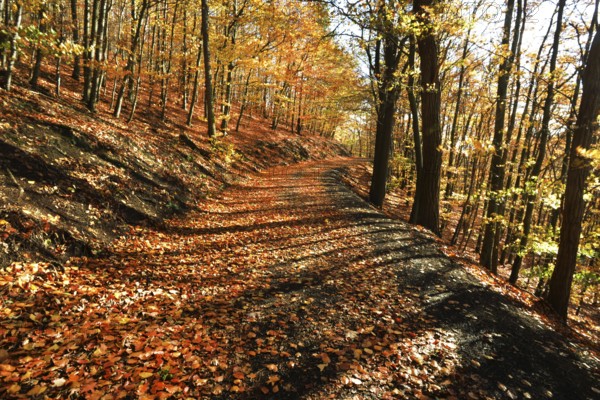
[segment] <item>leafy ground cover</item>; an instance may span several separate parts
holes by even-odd
[[[452,200],[443,200],[443,207],[444,211],[442,235],[440,239],[441,248],[446,255],[464,266],[471,273],[504,295],[509,297],[536,312],[557,330],[584,346],[600,354],[600,313],[591,296],[583,302],[580,293],[574,292],[572,296],[572,305],[569,310],[568,321],[568,327],[554,317],[554,313],[546,303],[535,295],[537,282],[532,276],[531,266],[526,262],[524,277],[518,281],[518,288],[508,283],[508,278],[510,274],[510,265],[499,265],[498,275],[494,275],[479,265],[479,255],[476,250],[477,232],[467,235],[468,239],[463,238],[459,243],[452,245],[451,240],[462,210],[462,205],[458,204]],[[409,221],[413,194],[406,189],[397,186],[391,188],[386,198],[382,210],[386,216],[404,221]],[[342,180],[355,192],[364,199],[368,199],[368,190],[372,173],[370,162],[366,161],[357,162],[343,169]]]
[[[0,100],[0,268],[13,261],[40,260],[61,264],[71,256],[90,256],[102,252],[108,244],[128,230],[131,224],[159,226],[164,219],[184,213],[195,201],[267,167],[343,154],[345,150],[339,145],[319,137],[294,135],[282,129],[277,132],[267,128],[264,119],[248,115],[239,133],[210,140],[206,137],[205,124],[199,123],[193,127],[186,126],[184,111],[174,106],[167,121],[147,113],[129,123],[109,116],[107,103],[99,103],[99,112],[91,115],[80,103],[76,84],[65,86],[61,99],[19,87]]]
[[[600,362],[585,348],[570,342],[517,302],[497,292],[443,254],[437,239],[371,208],[342,183],[339,168],[353,166],[357,160],[339,159],[328,162],[312,162],[266,170],[194,205],[185,217],[175,218],[158,227],[135,227],[102,258],[75,257],[63,266],[41,263],[15,263],[1,273],[0,394],[3,398],[163,398],[251,399],[255,398],[310,399],[376,399],[395,398],[498,399],[502,398],[597,399]]]

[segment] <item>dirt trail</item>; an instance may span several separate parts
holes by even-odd
[[[0,387],[8,388],[2,397],[16,397],[45,383],[46,393],[57,398],[73,392],[87,398],[101,398],[105,394],[130,398],[299,399],[471,398],[476,399],[599,399],[598,364],[531,315],[474,278],[443,255],[431,238],[403,223],[391,220],[372,208],[341,183],[336,169],[350,163],[350,159],[275,168],[202,204],[187,218],[170,222],[162,231],[142,229],[116,245],[112,256],[96,260],[77,260],[62,273],[63,298],[49,300],[40,295],[10,292],[22,303],[32,302],[31,309],[42,307],[53,317],[15,318],[4,329],[36,329],[27,342],[44,342],[23,353],[24,334],[13,340],[0,334],[0,346],[13,355],[1,365],[14,366],[13,374],[0,375]],[[35,384],[19,384],[19,391],[6,376],[40,370]],[[58,343],[48,359],[47,347]]]

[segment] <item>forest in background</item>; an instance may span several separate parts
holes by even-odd
[[[90,112],[103,112],[128,121],[152,115],[167,121],[173,108],[185,111],[187,125],[207,121],[209,135],[234,133],[250,114],[268,118],[271,128],[335,137],[349,144],[357,155],[375,158],[370,196],[371,203],[381,207],[388,189],[400,187],[413,205],[411,219],[436,233],[451,232],[451,243],[480,254],[481,263],[495,273],[508,274],[511,284],[532,285],[541,297],[551,292],[553,270],[566,272],[553,279],[558,286],[555,307],[564,316],[573,278],[577,301],[597,305],[599,286],[600,200],[598,174],[598,152],[592,145],[591,131],[584,143],[576,142],[577,120],[586,91],[598,78],[584,80],[584,66],[598,63],[597,27],[598,1],[557,2],[548,13],[548,3],[523,0],[458,2],[448,1],[367,1],[346,3],[232,0],[223,2],[77,0],[48,2],[3,0],[0,4],[3,19],[1,55],[3,87],[8,91],[17,83],[59,98],[64,80],[78,81],[78,95]],[[579,177],[579,207],[565,208],[569,169],[574,156],[584,163],[589,179]],[[572,209],[580,212],[582,243],[558,245],[565,212]],[[568,245],[570,250],[564,268],[553,268]],[[592,126],[596,125],[598,99],[592,101]],[[565,237],[580,237],[577,230]]]

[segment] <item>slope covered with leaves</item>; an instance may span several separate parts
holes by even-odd
[[[0,105],[0,266],[17,260],[65,261],[71,255],[97,255],[113,240],[129,229],[129,225],[160,225],[165,218],[194,208],[196,200],[215,193],[233,182],[244,179],[248,173],[259,171],[269,166],[325,157],[344,153],[344,149],[324,139],[285,133],[284,127],[278,132],[266,128],[267,122],[259,118],[249,118],[238,133],[209,141],[205,137],[205,124],[193,129],[185,125],[183,111],[173,108],[170,121],[164,122],[149,113],[129,124],[103,113],[91,114],[75,100],[78,94],[64,90],[61,100],[15,86],[13,93],[3,96]]]
[[[203,201],[186,217],[171,219],[159,228],[140,227],[114,245],[108,256],[97,258],[77,257],[60,269],[46,263],[15,264],[1,275],[3,296],[11,300],[2,305],[0,376],[2,398],[50,397],[167,399],[171,398],[238,399],[272,398],[291,399],[384,399],[388,398],[509,399],[593,399],[598,393],[598,362],[516,304],[495,292],[443,255],[433,238],[405,224],[391,220],[362,201],[341,183],[336,169],[353,161],[338,160],[269,170]]]

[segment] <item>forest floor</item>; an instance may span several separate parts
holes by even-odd
[[[343,169],[361,161],[340,159],[268,169],[201,201],[183,217],[172,219],[158,228],[135,227],[102,258],[75,257],[62,266],[45,263],[14,263],[0,274],[3,315],[7,315],[0,330],[0,398],[33,397],[107,399],[111,398],[304,399],[384,399],[388,398],[443,399],[595,399],[600,397],[600,361],[585,347],[569,340],[524,306],[473,275],[442,252],[439,241],[419,229],[390,218],[369,206],[342,182]]]

